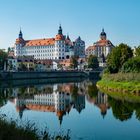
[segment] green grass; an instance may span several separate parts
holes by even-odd
[[[121,92],[117,91],[112,91],[114,92],[104,89],[106,88],[99,88],[100,91],[107,94],[113,98],[115,98],[117,100],[122,100],[123,101],[124,100],[128,102],[135,103],[140,103],[140,96],[135,95],[137,94],[126,92],[127,93],[123,93],[120,91]]]
[[[107,74],[103,75],[102,79],[98,82],[97,83],[98,87],[103,88],[101,89],[112,91],[113,93],[113,91],[117,92],[116,91],[124,93],[124,92],[131,93],[140,93],[140,73],[119,73],[117,74]]]

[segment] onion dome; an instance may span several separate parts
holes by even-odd
[[[19,37],[19,38],[23,38],[23,35],[21,30],[20,28]]]
[[[99,35],[104,36],[106,36],[106,32],[105,34],[104,29],[103,27],[101,34]]]
[[[62,34],[62,29],[61,24],[59,27],[58,34],[62,35],[63,33]]]
[[[21,30],[20,30],[18,38],[16,40],[16,44],[24,44],[25,42],[23,38],[23,35]]]
[[[104,29],[103,27],[101,34],[100,32],[100,38],[103,39],[101,40],[106,39],[106,32],[105,34]]]
[[[64,40],[65,39],[64,35],[63,37],[62,28],[60,24],[58,31],[58,33],[55,38],[56,41],[60,40]]]

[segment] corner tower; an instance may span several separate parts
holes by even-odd
[[[14,48],[15,52],[15,56],[22,56],[22,48],[25,44],[25,42],[23,38],[23,34],[21,30],[22,29],[20,29],[18,37],[16,40],[15,45],[15,50]]]
[[[65,59],[65,37],[62,32],[62,28],[60,24],[59,26],[58,33],[55,38],[55,46],[54,59]]]

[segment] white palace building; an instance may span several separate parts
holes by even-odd
[[[54,37],[56,38],[49,38],[30,40],[24,40],[23,35],[20,29],[19,37],[16,40],[14,48],[14,52],[15,56],[34,56],[35,59],[51,59],[55,60],[68,59],[72,56],[74,55],[78,55],[78,57],[84,57],[85,55],[85,42],[80,39],[82,38],[78,37],[74,42],[71,41],[68,35],[67,36],[63,35],[62,30],[61,24],[59,27],[58,34]]]

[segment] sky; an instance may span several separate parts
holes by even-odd
[[[68,33],[73,42],[79,35],[84,40],[86,44],[86,48],[90,45],[99,40],[99,36],[103,27],[107,34],[107,38],[112,41],[113,45],[117,45],[123,42],[131,46],[132,47],[140,45],[140,0],[0,0],[0,49],[11,47],[14,45],[15,41],[18,36],[20,28],[22,29],[24,39],[26,40],[44,38],[48,38],[55,37],[58,31],[59,24],[61,24],[63,29],[63,34],[67,35]]]

